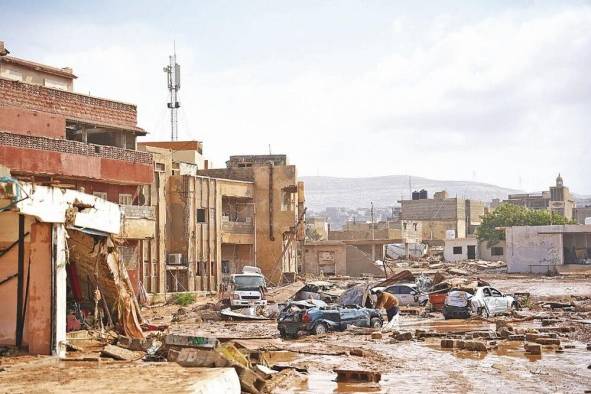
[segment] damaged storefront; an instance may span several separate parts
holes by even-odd
[[[118,250],[118,242],[115,237],[120,231],[121,211],[118,205],[82,192],[17,181],[9,176],[4,176],[0,181],[0,295],[4,306],[0,321],[0,345],[13,347],[34,354],[50,354],[64,356],[67,330],[82,327],[103,330],[112,327],[120,330],[131,338],[142,338],[139,309],[130,281]]]

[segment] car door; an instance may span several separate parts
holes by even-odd
[[[403,305],[409,305],[407,306],[417,305],[418,303],[415,299],[416,292],[414,291],[416,290],[411,287],[406,285],[401,285],[403,286],[400,286],[401,299],[404,300]]]
[[[495,308],[495,314],[502,314],[507,312],[507,303],[505,298],[501,292],[491,287],[490,289],[491,295],[494,300]]]
[[[489,287],[485,287],[482,289],[483,301],[484,303],[488,312],[491,316],[495,314],[496,312],[496,301],[494,296],[493,298],[491,291]]]

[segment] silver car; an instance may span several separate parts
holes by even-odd
[[[508,313],[512,310],[517,308],[517,303],[513,296],[503,294],[495,288],[489,286],[477,287],[475,294],[470,299],[472,311],[482,316],[486,317]]]
[[[399,299],[400,305],[407,306],[414,306],[425,305],[428,300],[428,296],[424,294],[419,291],[417,285],[414,283],[399,283],[383,288],[383,291],[390,293],[394,295]]]

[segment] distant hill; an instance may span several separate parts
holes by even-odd
[[[390,176],[359,178],[345,178],[318,176],[306,176],[300,178],[305,184],[306,205],[313,211],[319,211],[327,207],[343,207],[352,209],[369,206],[372,200],[376,207],[385,207],[395,205],[402,198],[409,199],[409,177],[405,175],[394,175]],[[450,181],[438,180],[416,177],[411,177],[412,190],[427,189],[430,198],[437,191],[446,190],[450,197],[460,197],[486,201],[490,201],[494,198],[506,199],[509,193],[518,193],[518,190],[501,187],[489,184],[467,181]]]

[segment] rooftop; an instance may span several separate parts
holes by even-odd
[[[73,79],[77,78],[77,76],[73,74],[72,69],[68,67],[60,68],[50,66],[31,61],[18,58],[10,56],[3,56],[0,58],[0,62],[17,65],[23,67],[36,71],[40,71],[45,73],[54,75],[66,78]]]

